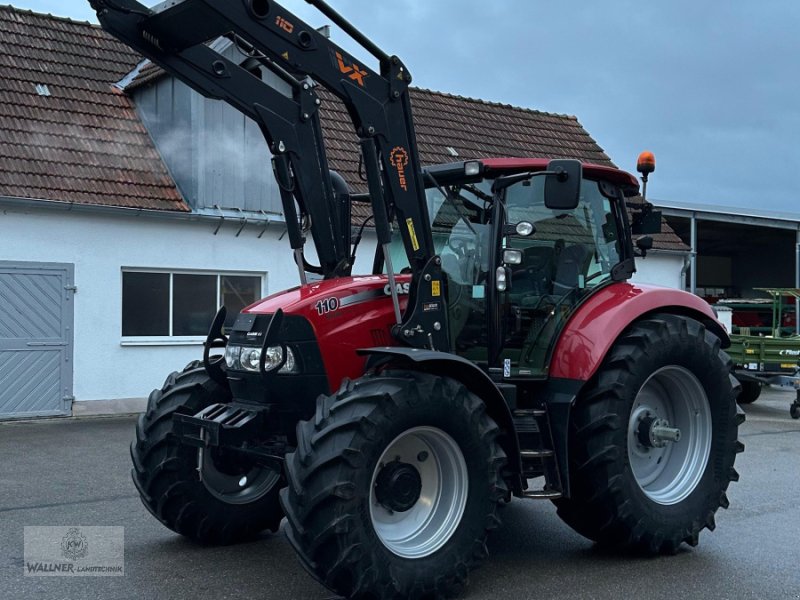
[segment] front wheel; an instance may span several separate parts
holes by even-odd
[[[613,346],[602,366],[576,403],[570,429],[570,470],[571,498],[556,501],[559,516],[579,533],[601,544],[637,548],[648,553],[674,553],[683,541],[696,546],[702,528],[715,528],[714,514],[720,506],[727,508],[726,488],[739,477],[733,467],[736,454],[744,448],[737,440],[737,429],[744,416],[736,404],[737,382],[730,374],[730,360],[720,349],[720,340],[693,319],[671,315],[657,315],[634,324]]]
[[[487,553],[485,542],[488,532],[499,525],[498,505],[508,494],[500,473],[506,457],[497,443],[498,427],[486,414],[484,403],[454,380],[421,373],[396,371],[347,382],[336,395],[319,399],[315,418],[297,425],[298,450],[287,456],[286,469],[288,487],[281,492],[281,501],[287,516],[287,535],[309,572],[334,592],[350,598],[439,598],[451,595],[466,583],[467,574]]]
[[[151,393],[146,411],[138,420],[135,439],[130,448],[133,464],[132,477],[144,505],[159,521],[172,530],[202,543],[213,544],[228,544],[252,538],[265,529],[277,530],[283,516],[278,499],[278,492],[283,480],[281,473],[260,465],[250,459],[218,449],[199,450],[191,446],[183,445],[172,435],[173,416],[177,414],[194,414],[215,403],[225,403],[231,400],[230,392],[209,377],[201,363],[192,362],[180,373],[171,373],[162,388]]]

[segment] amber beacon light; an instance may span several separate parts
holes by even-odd
[[[644,199],[646,196],[646,189],[649,174],[655,171],[656,162],[654,154],[650,151],[642,151],[637,160],[637,170],[640,174],[644,185],[642,193]]]

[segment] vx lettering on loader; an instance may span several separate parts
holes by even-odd
[[[421,168],[408,92],[411,76],[401,60],[384,52],[322,0],[308,0],[376,60],[376,68],[353,64],[336,44],[272,0],[182,0],[156,12],[133,0],[91,0],[103,28],[203,95],[223,99],[259,124],[269,144],[301,287],[274,294],[244,309],[226,332],[224,306],[211,324],[203,358],[172,374],[151,396],[132,445],[133,478],[145,506],[169,529],[209,544],[245,540],[286,520],[286,532],[303,565],[328,588],[348,598],[439,598],[455,593],[486,554],[486,538],[499,524],[501,505],[515,498],[553,501],[567,525],[600,544],[671,554],[682,544],[697,545],[702,529],[714,529],[714,512],[729,505],[725,490],[736,479],[737,429],[743,418],[735,403],[738,387],[725,351],[729,338],[706,303],[684,292],[630,284],[636,258],[653,245],[646,233],[660,229],[660,217],[649,204],[636,201],[637,178],[616,168],[563,159],[490,158]],[[357,136],[370,192],[356,197],[328,166],[313,86],[302,85],[309,76],[346,106]],[[355,276],[351,270],[360,237],[351,240],[351,201],[370,202],[378,244],[372,274]],[[290,99],[205,43],[220,36],[233,39],[260,65],[290,84]],[[319,264],[306,261],[301,223],[308,223]],[[656,164],[649,158],[639,166],[645,180]]]

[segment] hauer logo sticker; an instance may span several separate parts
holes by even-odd
[[[397,170],[400,187],[405,191],[407,191],[407,182],[405,174],[405,167],[407,166],[409,158],[408,153],[402,146],[398,146],[393,148],[390,154],[390,164]]]

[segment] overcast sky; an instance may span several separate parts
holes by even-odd
[[[654,2],[643,0],[435,0],[329,0],[333,5],[387,52],[402,57],[420,87],[551,112],[574,115],[621,168],[633,171],[638,153],[647,148],[655,153],[658,165],[647,190],[651,199],[800,212],[800,194],[794,170],[800,170],[800,0],[673,0]],[[97,22],[86,0],[10,0],[17,7]],[[301,0],[284,0],[284,5],[314,26],[325,24],[325,18]],[[341,41],[344,35],[334,30],[334,40]],[[358,55],[352,45],[341,44]]]

